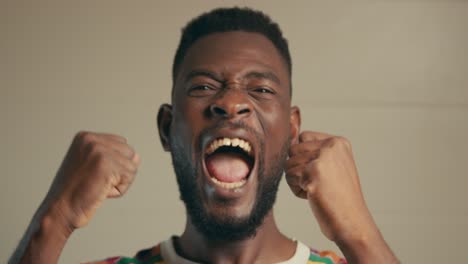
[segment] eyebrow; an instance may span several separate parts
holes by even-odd
[[[265,72],[257,71],[250,71],[243,75],[241,79],[253,79],[251,78],[260,79],[265,79],[270,80],[278,84],[282,84],[281,83],[279,79],[273,72],[269,71],[263,71]],[[185,82],[187,82],[191,79],[196,77],[201,76],[207,77],[216,81],[222,83],[224,82],[223,78],[217,74],[211,71],[207,70],[191,70],[187,75],[185,79]]]
[[[247,78],[247,79],[251,78],[262,79],[267,79],[272,81],[280,85],[281,83],[279,79],[273,72],[268,71],[264,72],[252,71],[244,75],[243,78]]]
[[[185,79],[185,82],[187,82],[193,78],[200,76],[208,77],[209,78],[221,83],[223,82],[222,78],[218,75],[213,72],[205,70],[192,70],[187,75]]]

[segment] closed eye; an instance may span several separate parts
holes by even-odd
[[[271,88],[263,86],[253,86],[255,87],[251,87],[249,92],[252,97],[258,100],[270,100],[274,99],[277,93],[276,92],[276,91]]]
[[[192,87],[191,87],[188,92],[189,95],[191,96],[198,97],[210,95],[214,92],[215,92],[215,88],[208,85],[197,85]]]
[[[207,90],[211,89],[209,86],[205,85],[199,85],[201,86],[196,86],[191,89],[193,90]]]
[[[254,89],[255,92],[263,94],[274,94],[276,93],[272,90],[267,88],[261,87]]]

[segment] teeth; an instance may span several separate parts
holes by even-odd
[[[211,177],[211,178],[215,184],[222,187],[226,189],[234,189],[244,186],[247,181],[248,180],[244,179],[238,182],[234,182],[230,183],[226,182],[222,182],[213,177]]]
[[[239,138],[231,138],[233,139],[227,138],[220,138],[222,139],[215,140],[208,146],[206,151],[208,155],[209,154],[210,154],[217,150],[219,147],[226,146],[240,147],[242,149],[247,153],[250,154],[252,148],[249,142]]]

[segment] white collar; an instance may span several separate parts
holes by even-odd
[[[177,264],[199,264],[199,263],[188,260],[178,255],[175,250],[172,237],[171,239],[166,240],[161,243],[161,253],[162,257],[167,263],[172,264],[172,263]],[[285,261],[276,264],[304,264],[308,261],[310,253],[310,249],[300,241],[296,241],[296,245],[297,245],[295,253],[291,258]]]

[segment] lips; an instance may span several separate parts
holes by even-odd
[[[240,188],[246,184],[255,162],[255,158],[253,154],[253,144],[247,140],[239,137],[219,137],[207,144],[205,150],[205,159],[204,159],[208,175],[213,183],[221,188],[230,190]]]

